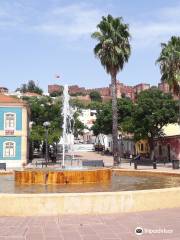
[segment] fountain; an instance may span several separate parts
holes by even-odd
[[[111,169],[102,167],[100,168],[87,168],[79,166],[79,168],[69,167],[65,162],[65,147],[67,143],[68,134],[73,132],[71,124],[73,115],[69,105],[68,87],[65,85],[64,92],[63,117],[64,121],[63,128],[63,147],[62,168],[48,168],[40,169],[36,168],[28,169],[24,169],[21,171],[15,171],[14,176],[0,176],[0,212],[1,216],[48,216],[64,214],[104,214],[126,212],[133,212],[149,210],[154,210],[172,207],[180,207],[180,173],[172,173],[160,171],[153,172],[145,170],[117,169],[119,168]],[[72,153],[72,145],[71,150]]]
[[[65,168],[65,145],[68,144],[68,135],[70,135],[70,140],[71,152],[72,157],[74,158],[73,154],[72,143],[73,139],[71,139],[71,137],[73,133],[72,123],[73,119],[73,113],[71,108],[69,104],[69,101],[70,97],[68,91],[68,85],[66,85],[64,86],[63,97],[63,107],[62,111],[63,119],[63,137],[62,141],[63,145],[63,151],[62,158],[63,156],[62,163],[62,168]]]
[[[111,178],[111,171],[109,168],[99,167],[101,168],[89,167],[84,167],[80,166],[76,167],[71,166],[71,167],[65,165],[65,149],[67,145],[70,150],[72,159],[74,159],[73,146],[73,141],[72,137],[73,133],[73,111],[69,103],[70,97],[68,91],[68,85],[65,84],[63,94],[63,106],[62,110],[63,120],[63,126],[62,147],[63,145],[62,154],[62,161],[61,168],[48,168],[40,169],[36,168],[24,169],[19,171],[15,171],[15,182],[21,184],[57,184],[90,183],[101,183],[109,181]]]

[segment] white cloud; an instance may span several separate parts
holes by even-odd
[[[71,37],[74,38],[72,39],[81,37],[91,33],[95,30],[97,24],[100,20],[100,19],[103,14],[100,10],[96,9],[84,4],[80,4],[76,5],[74,4],[72,5],[68,5],[63,7],[59,7],[51,11],[43,22],[35,27],[36,30],[43,32],[60,36],[67,38]]]
[[[82,37],[87,36],[89,37],[91,33],[95,30],[98,23],[103,15],[107,15],[109,13],[103,9],[107,8],[106,4],[99,9],[96,5],[84,3],[60,5],[56,5],[56,7],[52,8],[53,5],[43,9],[38,8],[23,0],[14,1],[12,2],[8,0],[4,2],[0,1],[0,28],[8,29],[14,27],[27,31],[43,33],[60,37],[70,41],[77,40]],[[141,14],[136,20],[132,17],[130,23],[130,30],[132,37],[132,43],[137,47],[145,47],[159,45],[161,41],[166,41],[173,35],[180,35],[180,3],[179,5],[166,7],[159,9],[151,13],[144,13],[145,17],[141,18]],[[115,8],[111,13],[115,12]],[[108,8],[112,10],[114,8]],[[150,14],[150,16],[146,16]]]
[[[180,19],[180,4],[178,4],[178,5],[170,7],[166,7],[162,9],[161,8],[160,15],[161,17],[166,18],[173,20],[177,20],[177,18]]]
[[[24,23],[25,16],[23,14],[24,8],[25,10],[24,6],[16,1],[12,2],[4,1],[6,2],[1,1],[3,2],[0,2],[0,26],[1,28],[10,29],[8,28],[19,26]]]
[[[167,8],[163,8],[154,13],[150,19],[152,20],[150,21],[143,21],[133,22],[130,29],[133,39],[133,44],[138,47],[147,47],[151,45],[151,46],[158,45],[162,42],[166,41],[173,35],[180,35],[180,23],[179,25],[180,17],[180,5],[175,6]]]
[[[77,39],[84,36],[90,35],[96,28],[97,23],[100,21],[102,15],[108,14],[103,9],[98,9],[89,5],[80,3],[82,4],[73,4],[55,8],[48,12],[42,22],[34,27],[37,31],[59,36],[68,39],[72,40]],[[138,22],[135,18],[130,25],[130,30],[131,32],[133,45],[143,47],[158,45],[163,41],[167,41],[172,35],[180,35],[180,4],[175,6],[167,7],[159,9],[155,12],[151,13],[151,18],[141,20],[139,17]]]

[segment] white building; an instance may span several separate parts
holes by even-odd
[[[129,156],[134,154],[135,152],[135,144],[133,139],[132,136],[124,135],[123,136],[120,134],[118,139],[119,149],[119,150],[121,157],[129,157]],[[95,145],[100,145],[104,146],[104,150],[109,152],[112,153],[113,149],[113,145],[112,134],[104,135],[106,134],[100,134],[96,137],[95,141]]]
[[[78,119],[87,127],[84,130],[84,132],[82,138],[83,143],[94,143],[95,138],[93,134],[93,131],[91,129],[93,125],[96,120],[96,116],[97,112],[96,110],[86,109],[81,109],[80,113],[78,117]]]

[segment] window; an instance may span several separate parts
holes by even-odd
[[[15,113],[6,113],[5,116],[5,129],[9,129],[7,130],[11,129],[15,129],[15,124],[16,120]]]
[[[3,153],[3,157],[15,157],[15,142],[4,142]]]

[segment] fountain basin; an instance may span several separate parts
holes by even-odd
[[[19,184],[64,184],[95,183],[101,183],[106,182],[111,180],[111,169],[107,168],[99,168],[95,169],[79,169],[81,170],[74,169],[76,170],[70,169],[72,170],[66,169],[57,170],[43,169],[27,169],[23,170],[15,171],[15,182]]]
[[[180,207],[180,173],[174,173],[158,171],[154,172],[153,171],[141,170],[112,169],[112,180],[106,183],[98,184],[99,183],[92,184],[56,185],[51,184],[47,185],[39,184],[16,184],[12,175],[8,176],[1,176],[0,183],[0,216],[50,216],[64,214],[103,214],[146,211],[168,208],[173,208]],[[43,171],[47,173],[47,169]],[[125,184],[126,188],[122,185]]]

